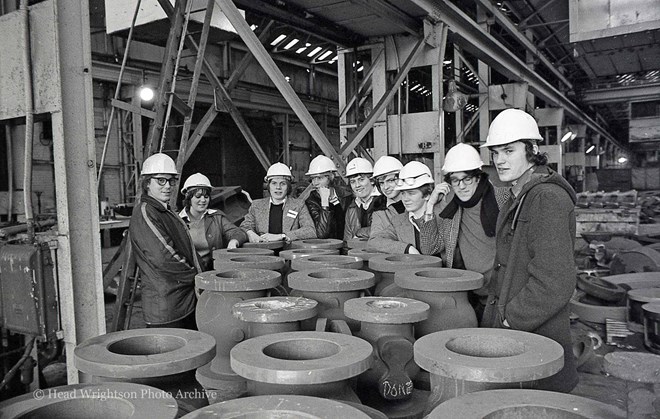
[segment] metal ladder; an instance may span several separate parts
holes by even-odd
[[[157,0],[172,22],[165,49],[165,54],[162,66],[160,79],[148,136],[143,155],[147,157],[155,152],[172,151],[164,149],[168,128],[182,128],[176,162],[177,170],[180,174],[185,161],[193,114],[206,46],[210,29],[210,23],[215,0],[207,0],[206,9],[192,10],[193,0],[177,0],[173,8],[167,0]],[[125,330],[129,327],[135,295],[139,286],[140,278],[139,269],[136,264],[131,243],[127,233],[117,253],[123,259],[111,331]],[[196,48],[196,59],[187,100],[181,99],[175,92],[178,78],[181,56],[186,42],[192,42]],[[198,41],[193,38],[194,33],[187,32],[191,14],[205,11],[202,27]],[[173,111],[183,118],[183,122],[177,125],[170,122],[173,118]],[[174,206],[177,195],[173,195],[170,205]],[[178,191],[178,180],[173,189]]]

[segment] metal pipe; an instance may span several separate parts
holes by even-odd
[[[7,213],[8,221],[11,221],[13,214],[13,193],[14,187],[13,183],[14,179],[13,174],[13,156],[11,136],[11,130],[9,125],[5,125],[5,134],[7,157],[8,186],[8,206]]]
[[[20,11],[23,15],[24,19],[24,28],[23,32],[25,45],[23,49],[25,110],[26,115],[25,138],[23,189],[24,193],[24,205],[26,220],[28,228],[28,236],[30,243],[34,238],[34,216],[32,206],[32,166],[34,117],[33,110],[32,71],[28,1],[29,0],[21,0],[20,7]]]
[[[138,0],[135,9],[126,44],[123,58],[114,95],[114,99],[118,99],[120,92],[123,74],[125,69],[134,28],[137,17],[141,4],[141,0]],[[97,192],[100,187],[101,180],[109,139],[115,112],[115,107],[112,106],[105,138],[97,180]]]

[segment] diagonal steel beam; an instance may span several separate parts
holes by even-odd
[[[189,138],[189,142],[184,160],[184,165],[191,156],[193,152],[198,145],[206,131],[210,126],[213,122],[219,111],[218,112],[212,104],[209,109],[206,113],[202,118],[196,127],[193,133]]]
[[[241,132],[263,167],[267,169],[270,165],[269,159],[261,147],[251,131],[223,85],[215,74],[212,67],[205,58],[202,58],[203,62],[202,68],[204,73],[212,86],[220,93],[223,104]],[[174,9],[168,0],[157,0],[171,21],[174,14]],[[185,39],[188,47],[195,53],[199,50],[198,46],[194,39],[188,34]],[[191,148],[190,153],[195,150]]]
[[[296,114],[307,130],[326,156],[330,157],[338,168],[339,173],[343,178],[345,175],[345,166],[340,156],[328,140],[325,135],[304,105],[293,89],[285,79],[282,73],[257,37],[250,28],[245,20],[231,0],[216,0],[216,4],[221,10],[248,47],[256,59]]]
[[[526,23],[539,14],[542,10],[556,2],[558,0],[546,0],[546,2],[535,10],[535,11],[528,16],[521,20],[518,25],[521,29],[525,27]]]
[[[376,58],[366,73],[357,90],[355,94],[349,99],[344,108],[340,111],[339,119],[342,119],[351,107],[361,93],[365,86],[371,79],[371,77],[377,66],[384,55],[384,49],[381,49],[378,54]]]
[[[513,81],[523,81],[528,83],[531,92],[549,104],[565,108],[567,113],[588,126],[621,149],[629,150],[619,142],[604,128],[546,80],[529,67],[513,53],[482,28],[472,19],[450,2],[438,2],[431,0],[410,0],[429,13],[429,18],[447,23],[453,33],[453,41],[469,52],[474,56]]]
[[[379,116],[383,112],[398,90],[399,86],[408,73],[416,60],[424,49],[423,47],[425,43],[426,37],[420,37],[408,57],[399,71],[391,87],[381,98],[367,118],[354,133],[350,134],[348,140],[340,150],[341,156],[348,156],[365,136],[373,126]]]
[[[368,10],[397,27],[414,36],[419,36],[422,25],[419,24],[417,20],[393,6],[381,0],[348,0],[352,3],[360,6]]]
[[[507,16],[502,13],[499,9],[488,0],[476,0],[479,5],[490,12],[501,25],[521,44],[531,53],[545,66],[566,86],[570,89],[573,88],[572,84],[543,54],[532,41],[523,34],[520,31]]]
[[[254,61],[254,57],[249,49],[235,68],[229,78],[225,84],[225,89],[229,92],[231,92],[238,82],[240,78],[249,65]],[[270,20],[263,29],[260,34],[258,38],[261,43],[265,42],[271,32],[271,29],[274,21]],[[230,48],[229,44],[226,48]]]

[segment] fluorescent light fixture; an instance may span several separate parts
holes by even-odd
[[[142,101],[148,102],[154,99],[154,91],[151,87],[147,86],[142,86],[140,89],[139,94]]]
[[[587,154],[594,150],[595,149],[595,145],[591,145],[586,151],[585,153]]]
[[[306,55],[309,57],[311,57],[317,54],[322,48],[320,47],[315,47],[311,52]]]
[[[278,44],[286,38],[286,36],[285,34],[281,34],[274,40],[269,44],[272,46],[276,45]]]
[[[251,30],[253,31],[257,29],[258,27],[258,25],[254,24],[253,23],[250,27]]]
[[[361,66],[355,71],[359,72],[363,71],[364,67],[365,66]]]
[[[322,54],[316,59],[321,60],[323,60],[328,57],[334,52],[330,50],[329,50]]]
[[[298,39],[294,39],[288,43],[284,48],[286,50],[290,49],[291,48],[299,42],[299,40]]]
[[[305,46],[302,47],[296,50],[296,53],[299,54],[301,53],[309,47],[312,45],[310,43],[306,43]]]
[[[618,163],[622,164],[627,162],[628,159],[625,157],[621,157],[618,159]]]
[[[567,131],[562,137],[560,141],[563,143],[570,139],[573,134],[571,131]]]

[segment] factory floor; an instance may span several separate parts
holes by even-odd
[[[614,351],[632,351],[647,352],[642,343],[642,335],[637,333],[619,342],[619,347],[608,345],[604,343],[589,356],[578,370],[580,380],[578,386],[573,390],[572,394],[592,399],[615,406],[627,412],[627,417],[637,419],[660,419],[660,383],[654,385],[623,380],[612,376],[605,375],[602,371],[603,358],[608,353]],[[605,341],[605,334],[603,325],[576,322],[572,326],[572,332],[575,337],[585,335],[590,332]],[[141,303],[138,299],[135,303],[130,322],[130,329],[146,327],[142,315]],[[106,295],[106,320],[108,331],[111,326],[115,308],[115,298],[111,295]],[[660,370],[660,366],[655,367]]]

